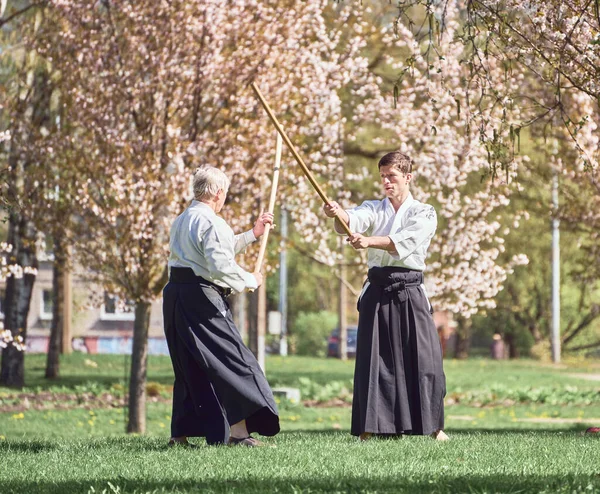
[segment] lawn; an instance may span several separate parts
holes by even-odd
[[[600,492],[600,437],[582,434],[589,425],[600,425],[600,365],[596,362],[582,362],[556,367],[529,361],[499,362],[480,360],[445,362],[448,385],[446,421],[451,440],[445,444],[418,437],[360,443],[348,434],[350,415],[348,394],[354,363],[328,359],[270,357],[267,361],[267,375],[272,386],[297,386],[311,404],[280,402],[282,434],[265,440],[270,447],[257,449],[208,447],[199,439],[199,450],[168,449],[165,445],[169,430],[171,369],[168,358],[151,358],[149,372],[148,433],[144,436],[125,436],[123,404],[126,362],[123,356],[72,355],[63,359],[62,377],[52,384],[43,379],[44,355],[27,355],[27,388],[22,394],[0,387],[0,492],[100,493],[147,492],[460,492]]]

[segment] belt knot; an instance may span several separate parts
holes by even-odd
[[[408,297],[407,287],[411,287],[420,286],[420,283],[408,283],[405,281],[399,281],[389,285],[385,287],[383,291],[389,294],[396,293],[400,302],[406,301]]]
[[[384,292],[388,293],[392,292],[401,291],[405,291],[407,285],[405,281],[399,281],[387,286],[384,288]]]

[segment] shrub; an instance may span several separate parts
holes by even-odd
[[[321,311],[319,312],[300,312],[297,317],[293,326],[292,332],[294,341],[294,350],[296,354],[323,357],[326,355],[327,339],[330,333],[337,326],[337,314],[327,311]]]

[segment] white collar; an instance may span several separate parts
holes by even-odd
[[[198,207],[209,210],[211,212],[216,215],[216,212],[207,204],[202,202],[195,199],[193,199],[191,204],[190,207],[193,208],[198,208]]]
[[[391,229],[391,233],[395,233],[399,229],[401,225],[402,219],[408,210],[414,202],[413,195],[409,192],[409,194],[396,213],[395,212],[395,217]],[[389,199],[388,200],[389,205],[393,208]]]
[[[405,213],[415,200],[414,199],[411,192],[409,192],[409,193],[405,200],[401,205],[397,212],[393,209],[393,206],[389,198],[387,196],[384,200],[385,205],[384,206],[386,209],[391,207],[393,211],[394,210],[395,215],[399,214],[401,215]]]

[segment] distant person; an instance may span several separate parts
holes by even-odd
[[[501,334],[495,333],[493,336],[493,340],[490,346],[490,353],[491,358],[497,360],[501,360],[505,358],[505,347],[503,339]]]
[[[174,222],[170,230],[169,281],[163,292],[163,308],[165,332],[175,375],[170,445],[189,445],[187,437],[205,437],[208,444],[227,444],[255,447],[263,444],[249,434],[254,432],[271,437],[280,431],[278,413],[272,392],[256,359],[244,344],[234,322],[226,298],[231,292],[257,288],[264,280],[259,272],[250,273],[241,268],[234,260],[234,255],[245,248],[264,233],[266,224],[273,224],[273,214],[262,213],[251,230],[237,236],[218,214],[223,207],[230,183],[226,175],[215,167],[206,167],[198,170],[193,177],[194,201]]]
[[[345,211],[335,201],[323,206],[325,214],[332,218],[339,214],[354,234],[347,239],[355,249],[368,249],[368,277],[358,301],[359,318],[352,412],[351,433],[365,440],[374,435],[429,435],[438,440],[447,440],[448,436],[444,433],[444,398],[446,390],[441,345],[432,316],[432,309],[425,290],[423,275],[427,251],[437,226],[436,212],[433,207],[413,199],[408,187],[412,179],[412,160],[404,153],[394,152],[385,155],[378,164],[385,199],[366,201],[358,207]],[[337,233],[344,233],[337,218],[334,223]]]

